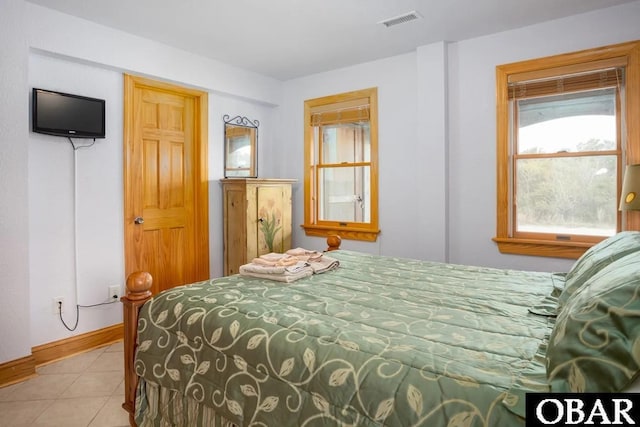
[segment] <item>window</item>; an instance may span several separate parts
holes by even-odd
[[[575,77],[587,81],[586,88],[566,93],[567,77],[544,81],[550,94],[527,96],[527,83],[510,84],[510,111],[512,127],[512,151],[513,185],[512,189],[513,211],[513,233],[514,237],[577,240],[612,236],[619,230],[619,218],[617,198],[621,154],[619,132],[619,109],[624,69],[614,69]]]
[[[498,178],[497,235],[495,239],[501,252],[576,258],[593,244],[623,229],[636,229],[640,224],[634,213],[624,219],[617,209],[624,164],[640,163],[639,128],[629,124],[630,118],[637,117],[640,112],[638,89],[638,55],[640,43],[633,42],[569,54],[505,65],[497,67],[497,120]]]
[[[339,234],[342,238],[371,241],[375,241],[378,235],[377,186],[377,88],[373,88],[313,99],[305,101],[305,218],[303,226],[307,235],[326,236],[330,234]]]

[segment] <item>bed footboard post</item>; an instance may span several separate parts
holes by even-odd
[[[135,397],[138,378],[135,372],[134,360],[136,347],[138,318],[139,311],[143,304],[151,298],[151,292],[152,278],[150,274],[146,272],[134,272],[128,276],[126,283],[127,293],[121,299],[123,306],[124,338],[124,366],[125,388],[125,400],[122,406],[129,414],[129,421],[131,426],[135,426]]]
[[[331,251],[340,249],[341,239],[338,235],[331,235],[327,237],[327,244],[328,246],[327,251]]]

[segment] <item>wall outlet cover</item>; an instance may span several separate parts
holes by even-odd
[[[54,297],[53,299],[52,310],[53,314],[57,314],[65,312],[64,311],[64,298],[60,296],[58,297]]]
[[[122,296],[121,286],[119,285],[113,285],[108,287],[108,297],[110,301],[113,300],[119,301]]]

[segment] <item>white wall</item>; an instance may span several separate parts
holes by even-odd
[[[640,1],[624,5],[489,36],[451,44],[449,51],[449,112],[450,240],[450,258],[453,262],[515,268],[566,271],[572,262],[558,259],[499,254],[491,239],[495,234],[496,225],[495,82],[495,69],[497,65],[596,47],[633,40],[640,38]]]
[[[419,50],[421,54],[412,53],[288,81],[285,87],[280,127],[287,145],[281,152],[284,177],[299,178],[299,184],[294,192],[294,246],[323,247],[323,239],[307,237],[299,226],[303,221],[303,172],[302,163],[304,147],[303,136],[303,102],[307,99],[371,87],[378,87],[379,133],[379,217],[381,233],[375,243],[343,240],[343,248],[390,255],[444,260],[445,201],[445,195],[444,118],[441,102],[443,102],[444,52],[441,44]],[[428,87],[423,82],[436,88],[436,96],[431,99]],[[427,63],[435,66],[430,70]],[[418,111],[423,116],[419,120]]]
[[[29,133],[29,218],[31,340],[35,344],[49,342],[62,337],[94,330],[120,322],[122,318],[122,308],[120,304],[80,309],[80,322],[75,333],[68,332],[52,311],[52,297],[65,297],[65,322],[72,328],[75,322],[74,304],[90,305],[108,301],[108,286],[124,284],[123,213],[123,72],[91,64],[74,62],[66,58],[43,55],[38,51],[29,55],[29,86],[106,99],[106,139],[100,139],[92,146],[74,152],[67,138]],[[262,152],[264,147],[272,146],[273,108],[239,98],[212,93],[209,100],[209,148],[210,270],[212,276],[222,276],[222,196],[219,181],[223,174],[223,115],[243,115],[260,121],[259,136],[259,163],[269,167]],[[77,286],[74,253],[76,235],[78,252]],[[74,208],[74,180],[77,180],[77,208]],[[86,144],[91,142],[74,139],[76,144]],[[77,175],[74,179],[74,161]]]
[[[122,74],[115,71],[32,53],[29,58],[29,86],[106,99],[106,138],[97,140],[93,146],[74,151],[66,138],[29,133],[29,238],[31,306],[31,344],[41,344],[70,335],[52,312],[52,297],[65,297],[64,321],[72,328],[75,322],[75,304],[89,305],[108,301],[107,286],[124,283],[123,229],[123,178],[122,155],[123,87]],[[102,307],[80,309],[80,320],[76,333],[86,332],[117,323],[122,320],[121,303]],[[78,285],[76,294],[74,244],[77,236],[78,264]],[[92,140],[73,139],[77,145],[89,144]],[[77,198],[74,203],[74,180],[77,180]],[[77,202],[77,218],[74,206]]]
[[[31,346],[29,339],[30,322],[29,305],[28,222],[27,178],[28,164],[28,148],[27,141],[28,129],[27,38],[23,30],[26,20],[25,5],[22,0],[1,0],[2,12],[0,16],[0,194],[0,289],[4,298],[0,310],[0,363],[29,355]]]
[[[29,237],[31,306],[31,343],[35,345],[115,324],[122,320],[122,308],[120,304],[80,309],[80,321],[76,331],[68,332],[52,311],[52,298],[60,296],[65,298],[65,322],[72,328],[75,322],[75,304],[90,305],[108,301],[108,286],[124,284],[123,211],[123,81],[122,72],[94,64],[73,62],[69,59],[44,55],[36,51],[29,56],[29,86],[106,99],[107,137],[91,147],[75,151],[77,178],[77,216],[74,221],[74,152],[66,138],[31,133],[29,145]],[[222,195],[219,181],[223,176],[223,115],[243,115],[260,122],[258,156],[260,171],[271,168],[262,152],[273,142],[273,106],[212,92],[209,98],[209,179],[210,274],[214,277],[222,275]],[[77,282],[75,277],[74,242],[76,238],[78,247]]]
[[[281,82],[91,23],[19,0],[2,0],[0,39],[3,54],[0,113],[0,165],[2,197],[0,208],[1,252],[0,287],[11,302],[0,313],[0,363],[29,355],[32,347],[121,322],[121,304],[81,309],[78,329],[72,333],[66,330],[52,311],[53,297],[65,297],[65,321],[72,327],[75,322],[75,303],[88,305],[107,301],[107,286],[124,283],[122,145],[123,90],[122,73],[127,72],[198,88],[209,92],[210,268],[212,277],[222,275],[222,199],[219,181],[223,176],[223,115],[244,115],[260,121],[259,168],[261,174],[274,171],[268,153],[276,141],[275,116],[281,93]],[[67,139],[29,132],[29,100],[32,86],[106,99],[107,137],[91,147],[77,151],[77,221],[74,221],[74,154]],[[77,286],[74,259],[74,242],[78,239]]]
[[[500,254],[493,240],[496,228],[496,198],[495,67],[501,64],[632,40],[640,38],[640,1],[629,4],[520,29],[455,43],[437,43],[419,48],[416,52],[288,81],[285,85],[281,122],[287,146],[282,152],[287,166],[285,174],[301,179],[303,175],[301,160],[303,151],[302,106],[305,99],[374,86],[379,86],[380,223],[381,233],[376,243],[343,241],[343,247],[390,255],[407,256],[458,263],[547,271],[567,271],[573,260]],[[294,244],[309,247],[323,246],[322,239],[306,237],[298,225],[303,222],[303,193],[301,188],[294,195]]]
[[[136,74],[160,77],[166,80],[227,94],[274,105],[278,104],[281,91],[280,84],[274,79],[164,45],[151,40],[135,36],[27,2],[29,44],[32,48],[82,61],[95,63],[115,69],[135,72]]]

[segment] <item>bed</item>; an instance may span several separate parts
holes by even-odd
[[[127,281],[128,294],[123,298],[125,319],[125,404],[132,425],[147,426],[173,425],[250,426],[524,426],[526,392],[610,392],[627,390],[639,374],[640,359],[640,232],[622,232],[590,248],[567,273],[530,272],[458,265],[371,255],[339,249],[326,254],[340,263],[337,269],[288,283],[236,275],[174,288],[150,298],[151,276],[142,272],[132,274]]]

